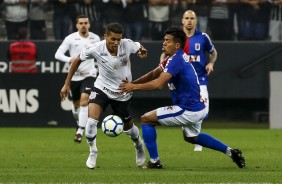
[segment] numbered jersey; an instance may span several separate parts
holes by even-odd
[[[79,36],[79,32],[75,32],[66,37],[58,49],[55,55],[56,59],[57,59],[64,62],[70,62],[71,58],[74,57],[78,56],[82,50],[84,48],[96,42],[100,41],[100,40],[99,36],[91,32],[89,32],[89,36],[86,38]],[[81,63],[81,64],[74,75],[72,79],[74,81],[78,81],[82,80],[87,77],[92,76],[96,77],[98,72],[98,69],[96,61],[94,59],[90,59],[90,61]],[[70,57],[65,55],[65,54],[68,50]]]
[[[117,56],[112,56],[107,49],[105,40],[96,43],[82,50],[80,57],[83,62],[89,62],[89,60],[94,58],[97,60],[99,69],[99,75],[96,80],[94,86],[99,89],[103,91],[110,98],[119,101],[126,101],[132,97],[132,93],[123,93],[118,89],[123,80],[132,81],[131,65],[130,58],[130,54],[137,52],[140,47],[140,42],[134,42],[129,39],[122,39],[118,47],[118,51]]]

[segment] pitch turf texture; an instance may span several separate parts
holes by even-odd
[[[136,167],[135,162],[135,154],[133,144],[125,134],[122,134],[117,138],[107,137],[99,128],[97,138],[99,151],[97,163],[97,167],[93,170],[86,168],[85,163],[88,156],[88,146],[84,138],[81,144],[73,143],[74,128],[0,128],[0,183],[104,183],[282,183],[282,130],[270,130],[266,128],[253,129],[247,128],[203,128],[203,132],[208,133],[227,143],[232,147],[241,149],[247,161],[247,167],[243,169],[239,169],[231,159],[222,153],[204,148],[202,152],[193,152],[193,145],[184,142],[182,136],[182,131],[178,128],[164,128],[158,127],[157,131],[158,135],[158,139],[159,153],[165,169],[157,170],[148,170]]]

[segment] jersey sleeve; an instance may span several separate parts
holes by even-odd
[[[164,70],[164,68],[165,68],[170,57],[168,56],[164,59],[165,60],[161,62],[159,66]]]
[[[206,50],[211,53],[211,51],[212,53],[214,49],[214,45],[213,45],[211,40],[208,34],[204,33],[203,34],[205,41],[205,50]]]
[[[182,61],[179,61],[182,59],[178,56],[176,55],[172,57],[167,60],[167,63],[164,69],[164,72],[169,73],[174,76],[183,68],[182,65]]]
[[[134,53],[134,54],[140,49],[141,45],[139,42],[135,42],[130,39],[124,39],[124,43],[126,44],[127,50],[129,50],[130,53]]]
[[[70,45],[68,37],[67,36],[59,47],[55,54],[55,58],[60,61],[66,62],[70,62],[71,58],[71,57],[65,55],[65,54],[69,49],[69,45]]]
[[[96,45],[95,43],[91,45],[86,47],[83,49],[82,50],[80,54],[80,59],[83,61],[90,59],[91,59],[95,58],[94,53],[95,55],[95,49]]]

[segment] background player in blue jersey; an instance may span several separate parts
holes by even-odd
[[[203,101],[200,95],[200,90],[198,77],[193,66],[189,60],[189,56],[183,52],[186,40],[186,35],[180,28],[172,27],[166,30],[164,39],[163,48],[164,53],[169,57],[164,61],[155,69],[129,84],[126,80],[120,85],[120,89],[127,93],[137,90],[154,90],[163,88],[164,84],[167,83],[170,90],[173,105],[159,108],[146,113],[141,117],[143,137],[150,156],[150,160],[147,165],[147,168],[163,168],[159,158],[156,139],[157,138],[155,126],[157,125],[174,126],[181,126],[183,130],[184,140],[190,143],[200,145],[226,154],[231,157],[236,164],[241,168],[245,167],[245,160],[240,150],[231,148],[225,144],[209,135],[201,132],[201,125],[203,120],[207,114],[207,110]]]
[[[187,10],[182,17],[183,30],[186,35],[186,43],[184,48],[184,52],[188,55],[188,59],[193,65],[197,73],[200,84],[201,96],[204,100],[207,109],[207,113],[209,110],[209,96],[207,87],[208,83],[208,76],[213,70],[214,65],[217,58],[217,52],[208,35],[196,29],[197,25],[197,17],[194,11],[190,10]],[[198,145],[195,145],[195,151],[201,151],[202,147]],[[161,61],[164,61],[164,56],[166,55],[162,54]],[[208,58],[206,57],[208,52]]]

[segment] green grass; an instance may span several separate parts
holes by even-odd
[[[91,170],[86,168],[85,163],[88,156],[88,146],[85,140],[80,144],[73,143],[74,128],[0,128],[0,183],[116,183],[282,183],[282,130],[277,130],[240,128],[232,129],[204,128],[203,132],[209,133],[232,147],[241,149],[247,161],[247,167],[243,169],[239,169],[228,156],[218,152],[204,148],[202,152],[193,152],[193,146],[183,141],[181,129],[177,128],[157,127],[158,137],[159,154],[164,165],[164,169],[160,170],[149,170],[137,168],[135,164],[135,156],[133,144],[125,134],[115,138],[107,137],[99,129],[97,140],[97,144],[99,151],[97,162],[97,168]]]

